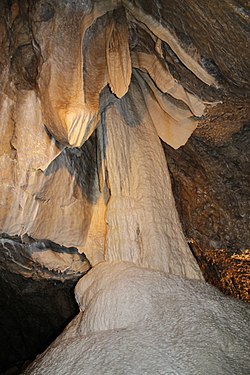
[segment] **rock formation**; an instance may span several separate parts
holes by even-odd
[[[224,296],[214,288],[200,281],[168,276],[162,272],[137,267],[133,264],[124,262],[113,264],[107,262],[98,265],[79,281],[76,288],[76,295],[81,312],[58,339],[34,363],[24,374],[47,375],[52,373],[69,374],[93,374],[100,375],[131,374],[135,375],[164,374],[201,375],[209,373],[221,375],[228,374],[248,374],[250,367],[248,352],[249,346],[249,313],[244,304]]]
[[[143,269],[150,280],[153,270],[170,275],[162,284],[183,278],[188,292],[189,279],[203,280],[203,276],[226,293],[248,300],[249,280],[249,127],[249,57],[247,53],[250,10],[245,1],[213,0],[205,4],[198,1],[155,1],[105,0],[71,1],[39,0],[11,1],[3,0],[1,4],[0,37],[1,52],[0,59],[0,124],[2,131],[0,154],[1,173],[0,222],[0,266],[4,271],[35,280],[75,281],[93,267],[104,261],[104,265],[133,263],[135,273]],[[197,290],[207,291],[205,283],[196,281]],[[244,314],[244,307],[237,307],[236,321]],[[196,323],[204,319],[198,313]],[[219,306],[224,299],[218,294]],[[220,307],[215,312],[220,315]]]

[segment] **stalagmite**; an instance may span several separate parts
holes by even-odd
[[[249,319],[249,312],[244,305],[224,296],[218,291],[204,282],[169,276],[162,272],[146,269],[127,262],[111,263],[106,262],[98,265],[79,281],[75,293],[81,312],[71,323],[60,337],[23,374],[48,375],[55,373],[62,375],[111,375],[124,374],[143,375],[160,374],[169,375],[175,373],[183,375],[226,374],[232,375],[239,374],[244,375],[248,373],[250,366],[248,353]]]

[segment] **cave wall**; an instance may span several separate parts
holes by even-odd
[[[172,178],[172,182],[177,208],[181,218],[185,234],[207,281],[219,287],[223,292],[245,300],[249,302],[249,247],[250,243],[249,232],[249,214],[250,210],[249,183],[250,179],[249,170],[250,155],[249,150],[249,106],[244,101],[236,102],[231,105],[219,105],[210,111],[210,121],[201,121],[199,127],[186,145],[178,150],[174,151],[165,144],[164,148]],[[212,123],[216,122],[216,126]]]

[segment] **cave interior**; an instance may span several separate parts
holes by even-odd
[[[244,0],[154,0],[61,0],[0,0],[0,125],[2,133],[0,140],[0,292],[0,374],[7,375],[25,373],[27,366],[55,340],[68,327],[69,335],[73,335],[72,323],[81,317],[80,286],[75,289],[89,273],[91,278],[97,268],[109,280],[110,269],[105,264],[113,265],[118,287],[121,283],[118,275],[124,273],[130,286],[129,272],[118,263],[131,262],[134,272],[154,270],[186,279],[203,280],[246,309],[250,300],[250,236],[249,227],[250,205],[250,98],[250,4]],[[238,374],[247,375],[249,361]],[[26,374],[51,374],[40,369]],[[57,373],[74,374],[67,370]],[[131,291],[137,296],[131,281]],[[184,375],[197,372],[179,372]]]

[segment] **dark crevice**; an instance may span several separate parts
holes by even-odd
[[[73,291],[76,281],[68,280],[62,282],[54,280],[43,280],[35,281],[1,269],[0,278],[0,352],[0,374],[4,374],[9,369],[9,374],[20,374],[22,367],[34,359],[38,353],[43,352],[46,348],[63,330],[68,323],[75,317],[78,312],[78,307],[75,300]]]

